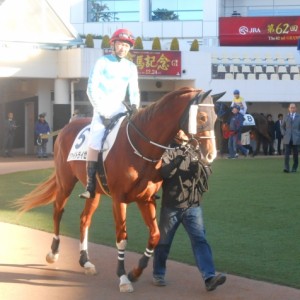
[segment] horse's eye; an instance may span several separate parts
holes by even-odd
[[[205,122],[206,122],[206,116],[202,115],[198,116],[197,120],[198,118],[198,121]]]

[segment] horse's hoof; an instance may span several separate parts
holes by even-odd
[[[133,287],[131,283],[126,275],[122,275],[120,278],[120,285],[119,283],[120,292],[122,292],[129,293],[134,291]]]
[[[119,286],[120,290],[120,292],[127,293],[133,292],[134,291],[133,287],[131,283],[127,284],[123,284]]]
[[[96,275],[97,273],[96,269],[94,265],[88,261],[88,263],[87,261],[84,265],[84,271],[86,275]]]
[[[54,254],[51,252],[49,252],[46,256],[46,261],[49,263],[56,263],[54,262],[58,261],[59,255],[59,253]]]

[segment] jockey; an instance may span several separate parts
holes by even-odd
[[[98,156],[101,146],[102,138],[105,131],[105,127],[110,123],[110,119],[118,114],[126,111],[126,106],[122,103],[128,93],[132,111],[136,112],[140,104],[140,96],[138,84],[138,74],[136,65],[127,59],[126,57],[130,49],[134,45],[135,41],[130,31],[126,29],[120,29],[115,31],[110,40],[110,43],[113,50],[111,54],[100,57],[96,62],[89,76],[87,90],[87,94],[93,107],[93,114],[88,145],[87,156],[87,182],[86,191],[78,196],[88,199],[95,197],[96,180],[96,176]]]
[[[234,93],[234,99],[232,100],[231,107],[235,106],[233,105],[238,105],[240,107],[240,111],[239,111],[242,115],[246,114],[247,108],[246,102],[245,101],[243,97],[240,97],[240,93],[239,90],[234,90],[233,95]]]

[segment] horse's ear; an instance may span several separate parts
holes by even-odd
[[[226,92],[222,92],[222,93],[211,95],[212,99],[213,97],[213,101],[215,104],[217,100],[224,96]]]
[[[199,93],[196,98],[195,100],[195,104],[199,104],[202,103],[205,98],[210,94],[212,90],[209,90],[204,93],[203,94]]]

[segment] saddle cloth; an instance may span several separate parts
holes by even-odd
[[[89,124],[80,131],[77,135],[74,141],[71,149],[68,156],[67,161],[81,160],[86,161],[87,153],[88,143],[90,128],[90,124]],[[122,117],[121,117],[113,128],[108,135],[104,143],[102,151],[103,153],[103,160],[104,162],[106,158],[116,139],[117,134],[119,130],[121,124],[125,116],[124,116]]]
[[[244,118],[243,126],[253,126],[257,125],[255,123],[255,121],[252,115],[248,114],[246,114],[245,113]]]

